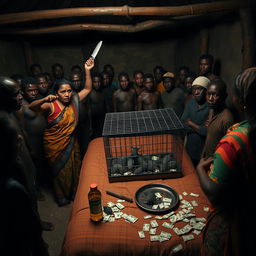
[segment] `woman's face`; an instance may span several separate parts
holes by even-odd
[[[62,84],[58,90],[57,89],[56,95],[58,96],[58,100],[64,104],[66,104],[70,103],[72,95],[72,89],[70,84]]]

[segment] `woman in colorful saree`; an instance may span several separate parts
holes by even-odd
[[[59,206],[63,206],[69,203],[73,200],[75,195],[79,177],[81,165],[79,147],[75,137],[75,129],[78,123],[79,109],[79,102],[85,99],[90,92],[92,87],[92,83],[90,71],[94,66],[94,60],[91,58],[84,63],[85,73],[85,87],[79,93],[73,93],[71,82],[64,79],[57,80],[55,83],[54,88],[55,95],[49,95],[42,99],[34,101],[30,104],[30,109],[36,111],[45,113],[47,120],[47,127],[44,132],[44,144],[45,154],[53,174],[53,186],[57,202]]]
[[[252,232],[255,231],[255,215],[253,209],[253,205],[255,200],[256,176],[256,160],[255,156],[256,152],[256,66],[245,70],[238,75],[235,82],[235,86],[233,94],[233,102],[237,109],[245,115],[243,121],[229,128],[226,135],[219,141],[215,151],[214,158],[201,159],[197,167],[197,171],[201,186],[208,198],[212,204],[212,211],[209,216],[207,225],[204,231],[203,245],[201,249],[201,255],[219,256],[236,255],[234,256],[247,255],[254,255],[253,251],[256,243],[255,234]]]

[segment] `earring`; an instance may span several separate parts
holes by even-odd
[[[244,111],[246,108],[246,106],[243,106]]]

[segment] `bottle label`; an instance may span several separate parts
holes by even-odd
[[[101,199],[96,199],[98,200],[90,200],[89,202],[90,208],[90,212],[93,214],[97,214],[101,212],[102,212],[102,206]]]

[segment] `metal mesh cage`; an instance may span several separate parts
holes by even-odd
[[[179,134],[184,128],[182,124],[172,108],[168,109],[162,109],[130,112],[110,113],[106,114],[103,131],[103,136],[108,172],[110,182],[119,181],[146,179],[169,178],[173,178],[182,176],[181,165],[183,148]]]

